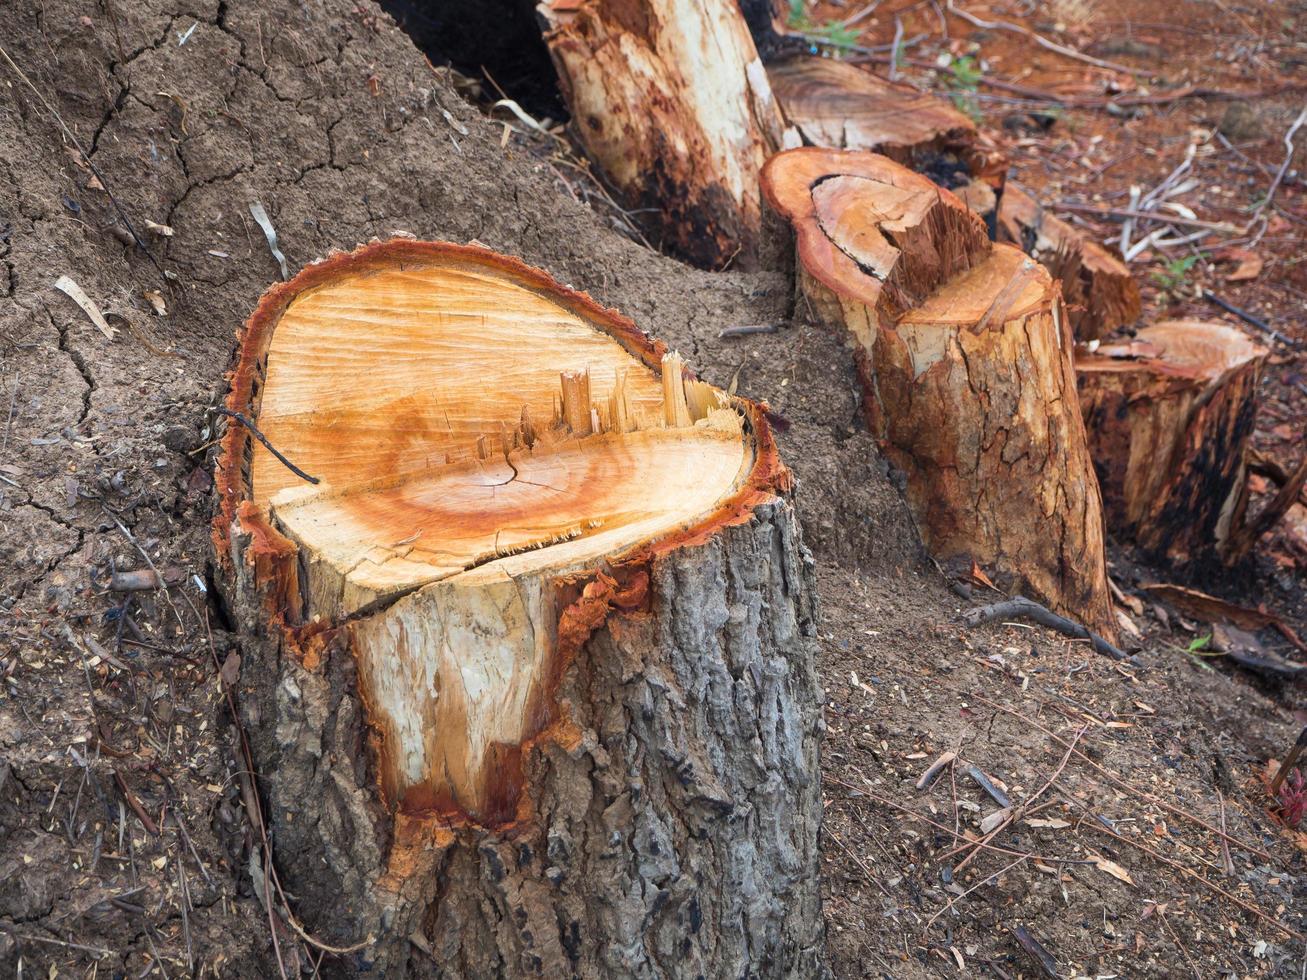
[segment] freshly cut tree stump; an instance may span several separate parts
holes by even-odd
[[[680,361],[622,317],[515,260],[475,247],[393,240],[330,258],[267,292],[243,332],[228,405],[316,483],[306,482],[235,423],[223,440],[215,531],[218,576],[243,646],[240,692],[282,880],[308,924],[334,946],[372,939],[346,970],[465,977],[584,977],[811,976],[820,971],[818,685],[813,666],[814,590],[782,467],[762,409],[691,378]]]
[[[1004,185],[1007,162],[1000,148],[965,115],[945,100],[905,85],[890,82],[847,62],[801,54],[768,62],[768,77],[787,122],[796,128],[807,146],[877,152],[923,174],[956,193],[992,227],[996,217],[997,195]]]
[[[801,291],[821,320],[849,330],[862,379],[867,419],[887,458],[906,478],[906,493],[927,548],[944,563],[977,563],[1004,591],[1028,594],[1110,638],[1113,634],[1106,574],[1100,498],[1077,406],[1067,323],[1057,288],[1043,268],[1010,246],[991,244],[980,219],[949,192],[881,155],[804,148],[777,155],[764,170],[764,193],[795,226]]]
[[[734,3],[713,3],[706,0],[634,0],[628,3],[605,3],[600,0],[545,0],[538,8],[549,28],[546,36],[577,136],[591,159],[632,208],[657,211],[665,245],[704,267],[719,268],[732,259],[739,268],[756,264],[761,227],[761,202],[756,182],[766,157],[780,145],[783,124],[742,12]]]
[[[1244,522],[1247,506],[1246,453],[1255,422],[1258,384],[1268,352],[1237,329],[1220,324],[1197,321],[1167,321],[1140,330],[1132,341],[1100,345],[1094,353],[1078,352],[1076,362],[1080,401],[1102,492],[1109,530],[1137,543],[1146,551],[1180,563],[1227,551]]]
[[[1045,211],[1035,198],[1018,185],[1009,182],[1004,189],[998,209],[998,240],[1013,243],[1047,267],[1052,275],[1060,281],[1069,312],[1074,336],[1079,342],[1099,339],[1136,320],[1141,313],[1141,298],[1138,285],[1125,264],[1104,247],[1086,237],[1068,223]]]

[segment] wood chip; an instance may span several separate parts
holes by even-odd
[[[110,340],[114,339],[116,331],[109,325],[101,311],[76,282],[66,275],[62,275],[54,284],[55,288],[61,291],[76,303],[105,337]]]
[[[1096,867],[1123,882],[1133,887],[1135,883],[1127,871],[1118,864],[1097,854],[1089,853],[1088,857],[1095,862]]]

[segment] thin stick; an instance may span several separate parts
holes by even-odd
[[[1078,731],[1056,769],[1036,793],[1020,806],[1013,809],[1001,823],[982,839],[985,843],[992,840],[996,835],[1027,813],[1032,805],[1047,791],[1060,776],[1067,764],[1075,747],[1088,728],[1087,723]],[[960,862],[953,869],[955,876],[979,853],[979,848],[975,848]],[[946,858],[966,849],[968,845],[963,845],[942,856]]]
[[[1090,641],[1095,652],[1119,661],[1134,661],[1128,655],[1097,634],[1080,624],[1054,613],[1041,604],[1022,596],[1016,596],[1009,600],[966,611],[961,617],[964,624],[972,627],[992,620],[1024,617],[1069,636]]]
[[[956,6],[952,0],[948,0],[946,9],[975,26],[991,30],[1004,30],[1025,36],[1046,49],[1062,55],[1098,67],[1131,75],[1140,74],[1138,70],[1116,63],[1102,60],[1049,40],[1023,26],[1004,21],[986,21]]]
[[[1196,880],[1210,890],[1232,902],[1245,911],[1291,937],[1301,941],[1307,937],[1254,906],[1214,884],[1192,869],[1167,857],[1149,846],[1124,836],[1096,821],[1085,821],[1080,825],[1090,827],[1098,832],[1106,834],[1121,843],[1127,844],[1142,851],[1161,863],[1178,871]]]
[[[951,899],[947,904],[928,919],[922,931],[928,931],[934,922],[957,903],[981,887],[996,880],[1007,872],[1028,860],[1029,855],[1023,855],[1001,869],[987,876],[965,891]]]
[[[1253,854],[1272,862],[1277,861],[1271,854],[1222,831],[1181,808],[1171,805],[1164,800],[1119,778],[1077,749],[1074,754],[1113,784],[1206,830]],[[976,693],[975,699],[997,710],[1004,712],[1037,729],[1064,746],[1069,744],[1036,720],[1021,712],[998,703]]]
[[[863,861],[827,826],[822,829],[858,866],[870,882],[874,884],[886,897],[893,897],[887,889],[872,873]]]
[[[1240,230],[1229,223],[1204,221],[1166,213],[1130,208],[1106,208],[1073,202],[1059,201],[1054,207],[1061,210],[1101,217],[1118,217],[1152,221],[1165,224],[1199,228],[1207,230],[1232,234],[1236,233]]]
[[[217,413],[235,420],[245,427],[279,461],[296,475],[313,485],[317,485],[321,482],[319,478],[313,477],[302,470],[276,449],[254,424],[251,420],[241,413],[219,406],[212,410]]]
[[[1042,855],[1032,852],[1024,852],[981,842],[970,841],[962,834],[890,799],[857,787],[831,776],[825,776],[824,780],[851,791],[863,794],[868,800],[864,800],[854,797],[843,797],[832,800],[831,803],[862,803],[870,801],[886,805],[941,831],[956,839],[976,843],[982,848],[1001,854],[1012,856],[1025,856],[1044,864],[1096,864],[1094,860],[1054,857]]]
[[[1283,137],[1283,143],[1286,149],[1286,153],[1281,165],[1274,178],[1266,196],[1260,204],[1247,226],[1251,228],[1254,223],[1259,220],[1270,205],[1294,157],[1295,149],[1293,141],[1298,130],[1307,120],[1307,106],[1306,104]],[[1253,238],[1250,245],[1255,246],[1260,242],[1269,226],[1267,221]]]
[[[764,323],[762,324],[750,324],[727,327],[719,331],[718,338],[725,338],[761,334],[769,334],[777,332],[785,323]]]
[[[1290,341],[1264,321],[1245,310],[1232,304],[1205,288],[1203,294],[1204,299],[1245,322],[1263,331],[1274,341],[1282,341],[1296,346],[1296,343]]]

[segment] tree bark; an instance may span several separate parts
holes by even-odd
[[[1133,341],[1102,345],[1094,353],[1081,353],[1076,360],[1080,402],[1101,487],[1109,530],[1153,554],[1181,563],[1219,553],[1227,555],[1245,520],[1247,507],[1246,454],[1255,423],[1258,384],[1268,352],[1233,327],[1198,321],[1167,321],[1140,330]]]
[[[820,788],[816,758],[820,691],[813,667],[814,587],[782,467],[761,409],[688,377],[677,358],[621,317],[525,266],[479,248],[395,240],[333,257],[268,292],[243,333],[228,405],[318,483],[306,485],[237,425],[224,436],[214,537],[220,588],[242,639],[241,696],[281,879],[309,926],[334,946],[368,942],[341,965],[344,972],[452,977],[808,977],[822,972],[817,856]]]
[[[1046,211],[1031,195],[1018,185],[1009,183],[1003,190],[998,211],[998,240],[1012,243],[1043,264],[1060,283],[1070,317],[1074,337],[1081,342],[1102,338],[1137,319],[1141,311],[1141,299],[1138,286],[1126,265],[1104,247],[1088,239],[1072,226]]]
[[[1004,185],[1007,163],[1002,150],[965,115],[943,99],[908,86],[890,82],[854,65],[828,58],[800,55],[768,61],[768,75],[777,100],[788,123],[797,128],[807,146],[876,152],[923,174],[944,187],[959,193],[993,227],[997,195]]]
[[[756,181],[764,159],[781,144],[781,118],[743,15],[735,4],[691,0],[642,0],[614,5],[592,0],[547,0],[538,6],[549,27],[546,36],[577,136],[592,161],[632,209],[652,209],[658,214],[664,245],[703,267],[720,268],[730,261],[744,269],[757,264],[761,229],[761,202]]]
[[[866,415],[887,459],[905,476],[907,496],[927,548],[943,562],[980,565],[1005,592],[1030,594],[1110,638],[1114,635],[1106,578],[1100,497],[1076,403],[1069,331],[1057,288],[1044,269],[1010,246],[991,244],[980,220],[953,195],[880,155],[800,149],[773,157],[763,174],[766,198],[795,225],[801,291],[819,318],[849,331],[862,380]]]

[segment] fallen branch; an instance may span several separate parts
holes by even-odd
[[[1012,599],[966,611],[961,618],[965,625],[972,627],[999,619],[1028,618],[1044,626],[1074,638],[1089,640],[1095,652],[1119,661],[1128,661],[1138,666],[1137,660],[1127,654],[1084,626],[1053,612],[1043,605],[1023,596],[1017,596]]]

